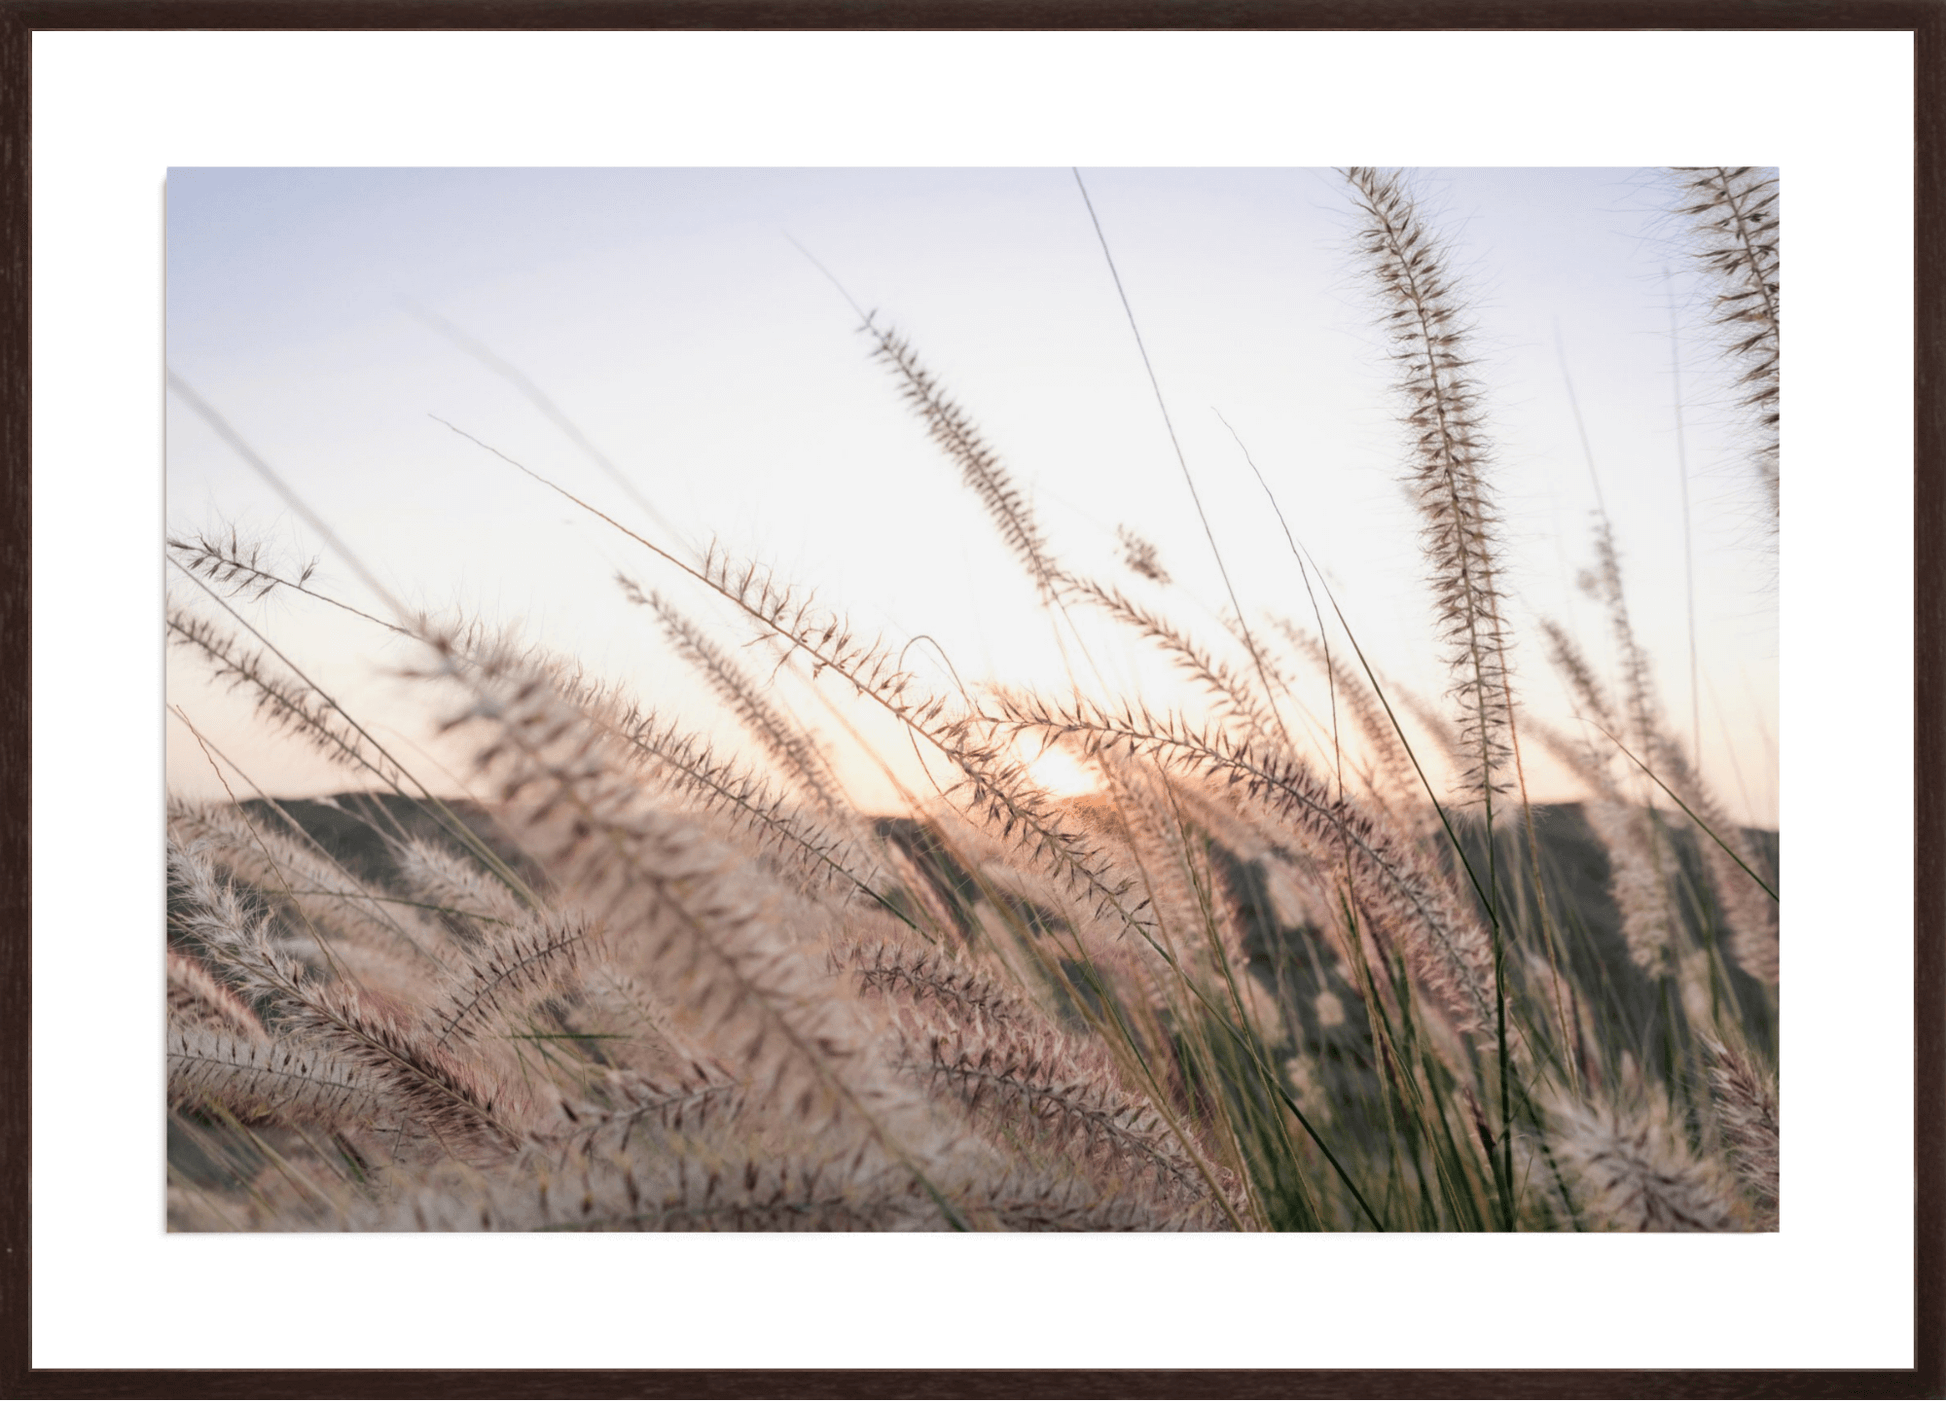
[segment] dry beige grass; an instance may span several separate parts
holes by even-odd
[[[1400,372],[1403,475],[1416,500],[1453,705],[1438,716],[1461,778],[1448,801],[1399,718],[1413,707],[1350,647],[1288,622],[1200,635],[1169,618],[1169,576],[1141,537],[1123,528],[1128,584],[1070,572],[997,453],[899,334],[868,318],[873,349],[1019,560],[1056,624],[1090,610],[1149,643],[1186,684],[1160,699],[995,686],[929,690],[892,640],[863,636],[799,588],[715,548],[689,562],[637,538],[649,568],[710,592],[739,627],[712,635],[659,592],[622,580],[755,741],[755,760],[726,756],[576,666],[474,628],[403,616],[382,626],[417,640],[416,682],[466,756],[473,805],[437,800],[387,744],[282,656],[232,604],[311,583],[222,533],[171,543],[185,595],[168,619],[173,639],[257,699],[265,722],[326,753],[375,798],[169,808],[171,1221],[178,1229],[669,1230],[1767,1229],[1777,1223],[1776,876],[1667,738],[1606,534],[1597,540],[1596,589],[1625,663],[1618,705],[1562,629],[1545,640],[1579,705],[1613,746],[1564,741],[1524,722],[1511,668],[1483,396],[1468,367],[1465,304],[1402,176],[1349,171],[1365,266]],[[929,808],[893,821],[855,810],[828,750],[770,698],[742,656],[819,674],[959,781]],[[1725,284],[1721,316],[1749,327],[1751,404],[1775,409],[1775,216],[1757,176],[1692,179]],[[1525,803],[1521,736],[1557,747],[1587,783],[1591,828]],[[1327,773],[1292,740],[1293,678],[1323,677],[1345,717]],[[1026,760],[1054,747],[1098,785],[1087,799],[1057,797]],[[1608,891],[1566,875],[1561,842],[1606,853]],[[1722,209],[1771,231],[1770,253],[1739,262]]]

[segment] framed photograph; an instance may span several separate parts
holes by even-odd
[[[1337,30],[1307,11],[1246,31],[1005,27],[1023,18],[970,10],[958,29],[683,28],[695,15],[596,12],[368,17],[148,10],[74,30],[21,5],[8,11],[14,130],[33,129],[8,210],[32,216],[32,399],[10,403],[21,560],[32,559],[31,828],[19,830],[18,1133],[7,1137],[16,1391],[450,1395],[1936,1395],[1938,1068],[1937,932],[1915,894],[1936,854],[1926,809],[1929,434],[1912,392],[1937,354],[1937,299],[1913,233],[1931,145],[1919,9],[1776,30],[1734,7],[1694,29],[1475,30]]]

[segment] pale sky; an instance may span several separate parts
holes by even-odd
[[[625,605],[612,577],[621,568],[717,625],[732,620],[643,550],[434,421],[445,418],[673,549],[719,540],[901,641],[925,634],[923,671],[1054,687],[1067,674],[1050,625],[954,465],[928,443],[819,263],[914,346],[1001,453],[1063,560],[1121,584],[1215,643],[1226,594],[1072,172],[1043,170],[173,169],[167,183],[168,362],[276,468],[354,554],[408,605],[457,605],[577,657],[708,728],[713,708],[662,649],[651,615]],[[1451,266],[1476,313],[1524,701],[1546,720],[1571,723],[1533,618],[1561,618],[1603,667],[1613,662],[1599,612],[1573,585],[1588,562],[1595,490],[1564,386],[1557,331],[1621,550],[1634,624],[1651,652],[1671,728],[1690,740],[1689,646],[1670,305],[1678,327],[1705,771],[1732,810],[1767,825],[1776,819],[1776,560],[1680,237],[1656,170],[1437,169],[1417,174],[1424,214],[1452,243]],[[1301,578],[1263,492],[1222,419],[1237,431],[1380,671],[1430,697],[1444,690],[1388,370],[1352,249],[1349,193],[1335,172],[1284,169],[1082,170],[1231,579],[1254,624],[1264,608],[1311,621]],[[365,609],[383,607],[236,455],[172,398],[168,423],[167,523],[177,534],[237,523],[289,560],[325,553],[316,582]],[[369,627],[299,600],[266,606],[264,625],[323,682],[393,721],[411,694],[384,676],[411,656]],[[263,745],[237,732],[241,712],[172,658],[169,691],[263,788],[283,794],[349,787],[290,741]],[[650,517],[516,386],[436,332],[415,308],[460,327],[538,387],[654,509]],[[1148,592],[1114,561],[1120,525],[1153,541],[1176,584]],[[185,728],[169,726],[170,784],[190,794],[219,792]],[[1167,685],[1106,641],[1089,653],[1112,690]],[[853,793],[872,808],[896,801],[882,776],[852,766]],[[835,724],[810,696],[792,693],[801,718],[829,740]],[[1537,797],[1573,796],[1544,764]]]

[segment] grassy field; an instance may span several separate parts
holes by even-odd
[[[171,538],[170,642],[253,703],[262,725],[327,757],[346,777],[332,798],[172,799],[169,814],[169,1214],[174,1229],[1772,1231],[1778,1226],[1778,835],[1739,824],[1671,723],[1629,613],[1620,550],[1604,516],[1583,581],[1599,632],[1548,621],[1516,638],[1473,309],[1409,178],[1361,168],[1342,173],[1350,264],[1392,369],[1397,478],[1413,502],[1438,696],[1393,683],[1288,527],[1299,597],[1229,600],[1217,624],[1185,625],[1167,560],[1130,524],[1115,573],[1074,568],[983,430],[883,312],[857,309],[867,347],[1032,586],[1068,671],[1059,687],[917,666],[916,640],[858,628],[805,582],[714,544],[694,553],[655,542],[521,463],[548,500],[600,524],[632,564],[617,583],[747,740],[735,753],[671,715],[654,689],[622,683],[479,618],[391,605],[353,620],[408,663],[410,689],[467,768],[459,783],[401,742],[393,720],[340,702],[278,647],[278,599],[349,609],[300,562],[219,526]],[[1774,529],[1779,500],[1776,173],[1735,167],[1670,173],[1668,219],[1711,291],[1709,314],[1747,446],[1751,509]],[[1104,626],[1148,648],[1157,680],[1139,690],[1106,681],[1088,642]],[[1550,670],[1573,701],[1572,733],[1522,703]],[[904,798],[895,811],[852,798],[856,768],[874,759]],[[216,406],[179,380],[174,408],[234,438]],[[827,705],[817,734],[781,699],[787,683]],[[1574,802],[1532,796],[1542,764],[1576,785]]]

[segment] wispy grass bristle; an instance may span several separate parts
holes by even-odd
[[[1356,166],[1345,173],[1364,219],[1357,238],[1382,304],[1381,323],[1390,341],[1408,436],[1407,477],[1421,514],[1423,544],[1452,680],[1468,789],[1489,816],[1513,791],[1509,641],[1498,559],[1502,517],[1486,473],[1492,456],[1469,341],[1471,325],[1439,240],[1422,220],[1406,182],[1399,175]]]
[[[1750,423],[1755,441],[1753,463],[1775,523],[1781,504],[1780,456],[1781,280],[1779,181],[1775,169],[1743,166],[1680,168],[1675,172],[1685,200],[1676,212],[1687,221],[1695,239],[1694,256],[1711,286],[1711,313],[1726,355],[1735,368],[1737,398]]]

